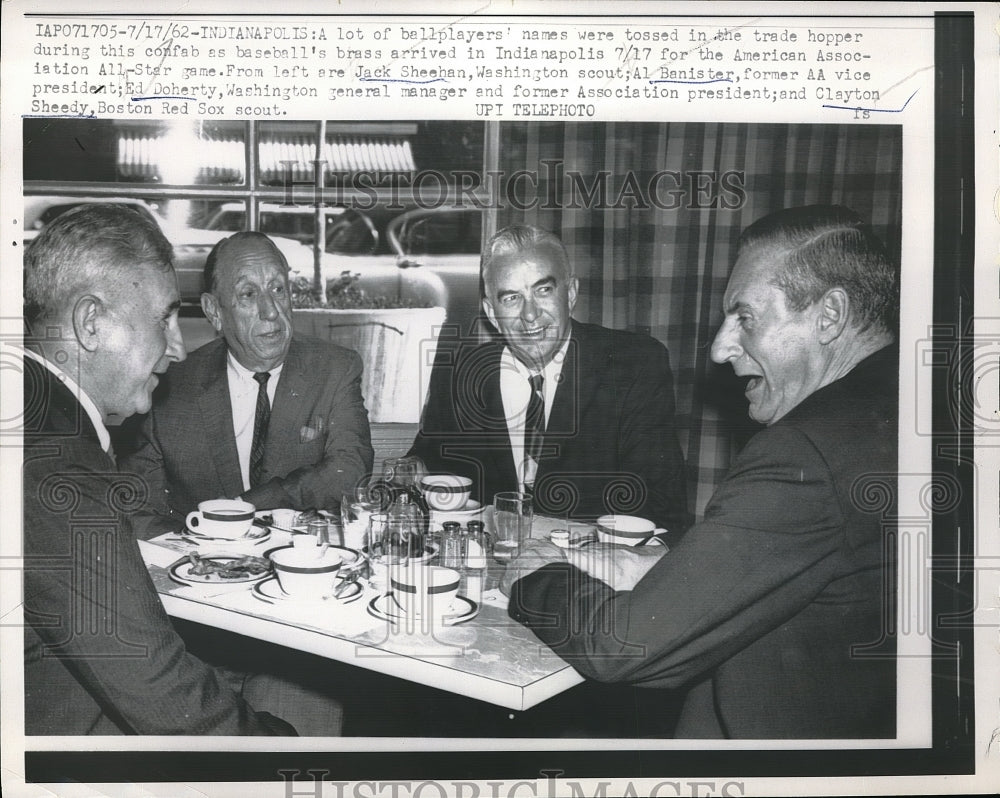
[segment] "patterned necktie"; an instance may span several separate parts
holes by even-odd
[[[525,484],[533,486],[542,447],[542,441],[545,429],[544,378],[542,374],[535,374],[529,377],[531,393],[527,409],[525,424],[525,437],[524,444],[525,456],[531,458],[531,462],[526,465]]]
[[[256,486],[261,480],[263,470],[264,448],[267,432],[270,413],[270,404],[267,392],[267,384],[271,374],[267,372],[254,373],[254,378],[259,384],[255,413],[253,435],[250,454],[249,469],[250,483],[251,487]]]

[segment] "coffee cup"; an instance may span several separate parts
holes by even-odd
[[[197,511],[192,511],[187,515],[186,522],[188,529],[197,534],[207,537],[235,540],[247,534],[251,529],[255,515],[255,505],[240,500],[219,499],[200,502]]]
[[[461,578],[460,571],[448,568],[418,564],[410,564],[403,567],[390,568],[390,588],[399,605],[407,615],[439,617],[446,614],[452,607],[452,603],[457,595]]]
[[[420,482],[424,497],[427,503],[432,509],[444,512],[452,512],[460,510],[466,506],[471,494],[472,479],[462,476],[447,474],[434,474],[422,477]]]
[[[601,542],[631,546],[645,545],[656,535],[664,534],[666,530],[661,528],[657,528],[654,522],[636,516],[611,514],[599,517],[596,522],[598,539]]]
[[[268,556],[272,563],[281,589],[285,594],[297,598],[323,598],[333,591],[337,574],[343,564],[341,553],[333,548],[321,550],[315,546],[307,547],[290,546],[276,549],[270,552]]]

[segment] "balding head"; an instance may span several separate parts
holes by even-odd
[[[206,290],[202,297],[202,308],[216,330],[222,333],[232,354],[245,367],[255,372],[272,370],[284,361],[292,337],[291,302],[288,280],[288,265],[282,253],[266,235],[254,232],[240,232],[218,243],[207,258],[204,274]]]

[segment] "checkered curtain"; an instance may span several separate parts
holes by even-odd
[[[538,178],[520,176],[498,217],[497,224],[528,223],[557,232],[565,243],[582,287],[574,317],[610,327],[645,331],[668,346],[674,372],[680,442],[687,461],[690,506],[699,516],[738,448],[754,430],[746,415],[746,402],[729,366],[712,365],[709,347],[720,322],[722,298],[740,231],[754,220],[782,207],[821,203],[845,204],[867,218],[898,258],[901,217],[901,127],[869,125],[650,123],[510,123],[501,127],[500,167],[508,177],[522,169]],[[648,185],[659,171],[670,172],[653,183],[655,202]]]

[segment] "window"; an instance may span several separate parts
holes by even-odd
[[[484,170],[496,168],[497,148],[487,148],[487,123],[463,121],[383,122],[292,122],[54,119],[25,119],[24,128],[25,227],[27,240],[60,213],[81,202],[113,201],[133,204],[153,216],[173,245],[183,299],[190,309],[198,304],[204,260],[215,243],[238,229],[260,230],[276,239],[294,274],[312,278],[317,248],[325,279],[337,278],[344,271],[385,270],[385,266],[420,267],[439,276],[444,285],[449,320],[466,326],[478,313],[479,256],[486,212],[472,207],[468,199],[482,189]],[[322,135],[324,144],[317,159],[317,143]],[[316,230],[323,228],[321,247]]]

